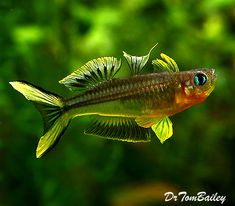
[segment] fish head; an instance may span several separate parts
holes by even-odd
[[[197,70],[192,70],[187,72],[184,76],[181,83],[182,94],[181,98],[182,96],[185,102],[189,105],[199,103],[203,101],[208,97],[215,87],[216,79],[216,74],[214,69],[195,69]]]

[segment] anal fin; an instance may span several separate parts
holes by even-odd
[[[151,140],[151,129],[141,127],[136,123],[134,118],[122,117],[113,117],[99,116],[95,116],[94,120],[90,125],[85,131],[85,134],[88,134],[95,135],[109,139],[124,141],[131,142],[147,142]]]

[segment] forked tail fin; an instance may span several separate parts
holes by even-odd
[[[42,116],[44,123],[44,135],[40,139],[36,151],[36,157],[39,158],[51,149],[57,143],[67,127],[69,125],[70,119],[64,112],[64,105],[62,99],[58,96],[52,93],[32,85],[26,82],[20,81],[14,81],[9,83],[13,86],[12,87],[24,95],[26,99],[32,101],[40,112]]]

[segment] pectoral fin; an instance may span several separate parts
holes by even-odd
[[[165,117],[158,122],[152,126],[151,127],[154,132],[159,139],[161,143],[162,143],[173,135],[173,129],[171,119],[170,121],[169,117]]]
[[[160,72],[164,71],[173,72],[179,72],[179,70],[178,66],[174,60],[168,56],[162,53],[160,54],[161,58],[162,59],[157,59],[152,61],[152,63],[154,67],[155,71],[160,71]]]

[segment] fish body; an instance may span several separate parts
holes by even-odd
[[[121,62],[113,57],[105,57],[92,60],[59,82],[71,89],[78,89],[78,94],[69,98],[64,98],[23,81],[15,81],[10,83],[13,87],[24,95],[29,100],[33,102],[42,114],[44,122],[44,135],[41,137],[37,147],[36,156],[40,157],[52,148],[58,141],[73,118],[86,115],[92,116],[94,120],[86,130],[85,134],[92,134],[111,139],[133,142],[144,142],[149,141],[153,135],[156,135],[162,143],[173,135],[172,123],[168,117],[171,116],[205,100],[213,90],[215,86],[216,76],[214,69],[199,69],[179,72],[178,67],[174,60],[164,54],[160,54],[162,59],[157,59],[152,62],[154,67],[160,69],[148,74],[142,74],[141,71],[149,59],[150,51],[149,54],[141,57],[136,56],[132,56],[124,52],[124,56],[128,64],[133,75],[126,78],[113,78],[121,66]]]
[[[138,75],[127,78],[109,80],[87,91],[80,95],[70,98],[64,100],[65,104],[72,115],[77,116],[91,114],[89,115],[114,116],[130,117],[135,118],[141,116],[152,116],[156,117],[171,116],[193,105],[201,102],[210,94],[210,90],[201,93],[197,92],[193,82],[192,81],[194,75],[200,72],[205,73],[209,76],[215,75],[215,71],[212,69],[203,69],[201,70],[193,70],[185,72],[173,73],[166,72]],[[191,92],[187,85],[191,85]],[[213,85],[209,86],[213,91]]]

